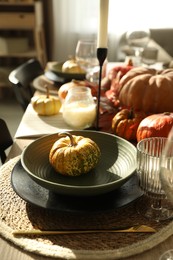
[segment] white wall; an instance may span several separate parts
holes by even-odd
[[[56,60],[63,61],[67,59],[69,55],[74,55],[77,41],[79,39],[84,35],[89,38],[93,37],[97,37],[97,31],[99,0],[44,0],[47,1],[47,5],[49,16],[48,42],[49,46],[50,60]],[[154,0],[145,0],[144,2],[137,0],[123,0],[119,1],[113,0],[109,0],[109,21],[108,25],[109,29],[109,37],[108,48],[109,60],[116,60],[117,56],[117,51],[120,35],[133,26],[139,25],[151,28],[163,28],[161,27],[173,28],[173,0],[166,0],[162,1]]]

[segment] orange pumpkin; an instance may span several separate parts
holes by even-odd
[[[142,67],[133,68],[122,77],[119,83],[120,84],[119,91],[119,99],[122,106],[133,108],[135,110],[141,110],[147,113],[151,113],[153,114],[158,113],[162,113],[166,111],[170,112],[173,111],[173,69],[169,69],[163,70],[158,71],[154,69],[150,69]]]
[[[93,96],[97,96],[97,86],[91,82],[84,80],[85,81],[79,80],[73,80],[70,82],[68,82],[62,85],[61,86],[58,91],[58,95],[62,103],[63,103],[67,95],[69,89],[73,87],[79,86],[79,87],[83,86],[88,87],[91,89],[91,92]],[[106,87],[106,81],[102,84],[105,84]]]
[[[112,120],[112,129],[113,133],[127,140],[136,140],[136,132],[139,125],[143,118],[146,117],[145,113],[140,111],[134,111],[127,109],[122,109],[121,111],[116,114]]]
[[[143,139],[145,138],[154,137],[167,137],[169,132],[171,129],[173,125],[173,113],[165,112],[166,113],[154,114],[153,114],[143,119],[139,125],[137,131],[136,135],[137,139],[138,142]]]
[[[62,85],[61,86],[58,91],[58,95],[62,103],[64,101],[66,96],[67,96],[68,90],[73,87],[80,86],[86,86],[86,85],[85,81],[72,80],[71,82],[68,82]]]

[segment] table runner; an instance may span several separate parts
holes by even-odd
[[[64,121],[61,113],[51,116],[39,116],[34,110],[31,104],[29,104],[20,124],[16,132],[15,137],[16,138],[36,137],[41,136],[48,134],[55,133],[59,131],[71,130],[72,128],[67,125]]]
[[[51,134],[56,133],[62,131],[75,130],[75,129],[67,125],[64,120],[61,112],[55,115],[49,116],[41,116],[36,113],[33,108],[31,104],[29,104],[22,119],[21,123],[20,123],[15,135],[15,138],[25,138],[30,137],[28,138],[40,137],[47,134]],[[103,98],[102,99],[101,103],[102,109],[108,110],[108,112],[104,112],[100,117],[99,122],[100,127],[100,131],[109,132],[111,132],[111,123],[112,119],[115,114],[115,111],[107,104],[107,100]]]
[[[24,201],[12,190],[10,178],[12,169],[20,157],[16,157],[0,167],[0,234],[4,237],[25,250],[31,252],[41,255],[52,257],[59,257],[63,259],[119,259],[137,254],[148,250],[165,240],[173,233],[173,222],[167,221],[160,223],[156,223],[145,219],[136,213],[135,202],[123,208],[113,211],[108,212],[72,214],[73,213],[61,213],[39,208]],[[145,224],[156,228],[158,232],[154,234],[140,233],[114,233],[84,234],[50,236],[38,237],[34,236],[26,237],[14,237],[11,232],[16,229],[30,229],[34,228],[45,229],[64,229],[81,228],[85,229],[98,228],[109,228],[119,226],[133,225],[135,224]]]

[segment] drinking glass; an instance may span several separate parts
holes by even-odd
[[[160,179],[162,186],[163,190],[164,190],[168,200],[170,201],[171,205],[173,205],[173,127],[170,132],[166,141],[165,146],[162,152],[160,166]],[[173,260],[173,249],[171,249],[163,253],[159,259],[160,260]]]
[[[166,141],[165,147],[162,153],[160,165],[160,178],[163,189],[165,192],[168,199],[171,203],[173,206],[173,128],[172,128],[168,136],[168,138]]]
[[[79,66],[86,71],[86,78],[90,81],[94,82],[98,80],[99,65],[97,57],[97,46],[96,41],[88,40],[79,40],[76,47],[76,51],[75,54],[76,60]]]
[[[127,31],[126,35],[126,39],[128,44],[134,51],[136,59],[136,65],[140,65],[141,64],[142,54],[144,49],[147,45],[150,39],[150,30],[147,28],[138,28],[134,30],[131,30]]]
[[[165,252],[160,256],[159,260],[173,260],[173,249],[171,249]]]
[[[167,202],[165,193],[161,186],[160,175],[160,169],[161,155],[166,143],[167,138],[161,137],[154,137],[150,138],[147,138],[140,141],[137,145],[137,174],[139,181],[139,185],[144,193],[143,199],[143,203],[141,202],[138,206],[138,210],[142,215],[146,217],[154,220],[158,222],[164,220],[171,218],[173,216],[173,212],[169,207],[169,203]]]

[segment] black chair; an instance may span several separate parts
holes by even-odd
[[[7,157],[6,154],[6,149],[10,147],[13,143],[13,140],[11,136],[10,132],[6,123],[3,119],[0,119],[0,155],[1,163],[3,164],[5,161]]]
[[[14,92],[17,100],[22,107],[23,110],[25,111],[27,107],[30,102],[30,100],[34,93],[34,91],[31,85],[32,81],[37,77],[40,75],[44,74],[44,70],[41,65],[39,61],[36,59],[31,59],[29,60],[10,72],[9,76],[9,80],[13,87]]]

